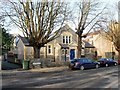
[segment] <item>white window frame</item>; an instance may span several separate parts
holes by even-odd
[[[70,44],[72,40],[72,36],[68,36],[68,41]]]
[[[61,51],[63,56],[64,54],[65,56],[65,52],[66,50],[66,55],[69,55],[69,49],[62,49]]]
[[[66,42],[64,43],[68,44],[69,42],[69,41],[68,37],[70,36],[66,36],[65,40],[66,38]]]
[[[72,43],[72,36],[70,35],[63,35],[62,38],[62,43],[64,44],[68,44]]]
[[[50,55],[52,54],[52,45],[49,44],[47,47],[47,54]],[[50,49],[50,53],[49,52]],[[50,48],[49,47],[50,45]]]
[[[65,53],[65,49],[62,49],[61,51],[63,56]]]
[[[62,41],[64,45],[66,42],[66,36],[62,36]]]

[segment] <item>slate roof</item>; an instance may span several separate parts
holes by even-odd
[[[22,40],[23,44],[27,46],[28,44],[29,46],[29,43],[27,39],[26,38],[26,37],[19,36],[20,39]]]
[[[85,48],[95,48],[93,45],[88,42],[84,40],[83,41],[85,44]]]
[[[59,44],[61,47],[61,49],[69,49],[69,45],[67,44]]]

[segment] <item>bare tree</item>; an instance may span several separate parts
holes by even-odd
[[[59,0],[50,0],[52,1],[46,0],[42,0],[42,2],[37,1],[33,2],[29,1],[23,2],[20,0],[16,2],[13,2],[10,0],[7,1],[10,3],[10,7],[9,9],[10,11],[12,10],[12,15],[10,14],[11,12],[9,12],[8,13],[8,8],[5,12],[15,24],[21,29],[24,35],[27,39],[28,40],[30,45],[33,46],[34,50],[34,58],[39,58],[40,56],[40,50],[43,46],[57,37],[59,33],[59,31],[67,18],[68,14],[69,14],[69,10],[67,10],[67,3],[63,2]],[[60,27],[59,28],[59,29],[56,28]]]
[[[112,42],[115,47],[115,48],[118,52],[118,58],[120,58],[120,28],[119,30],[120,26],[120,23],[115,20],[111,20],[111,22],[110,20],[108,24],[107,22],[105,23],[104,24],[104,28],[102,27],[103,32],[104,31],[102,34],[106,39]],[[105,29],[105,27],[106,27],[106,28]]]
[[[101,14],[102,16],[103,10],[106,8],[104,7],[99,7],[100,2],[96,2],[96,0],[81,0],[79,1],[81,2],[77,3],[78,7],[77,13],[78,11],[78,15],[77,19],[78,17],[78,22],[76,30],[78,31],[76,32],[78,36],[78,55],[77,56],[78,58],[81,57],[82,42],[82,38],[84,37],[85,38],[90,31],[96,26],[98,21],[99,21],[100,17]],[[88,32],[85,36],[82,35],[85,30],[89,31]]]
[[[99,24],[101,28],[103,31],[102,35],[108,40],[112,42],[115,48],[118,52],[118,58],[120,58],[120,21],[119,20],[115,20],[117,19],[115,18],[117,13],[118,13],[118,19],[120,14],[120,12],[119,14],[120,9],[118,5],[119,4],[113,3],[115,4],[115,8],[113,5],[113,9],[114,11],[109,12],[108,10],[108,15],[106,20],[103,21],[105,22],[102,22]],[[119,3],[120,5],[120,2]]]

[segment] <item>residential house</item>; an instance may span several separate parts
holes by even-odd
[[[48,43],[43,47],[41,48],[40,53],[40,57],[43,58],[48,58],[53,61],[59,60],[60,61],[66,61],[70,60],[74,58],[77,58],[77,45],[78,47],[77,43],[78,45],[77,35],[74,30],[73,30],[67,25],[66,25],[62,27],[59,33],[62,34],[59,37],[52,41]],[[16,50],[15,51],[18,56],[18,59],[26,59],[33,58],[33,55],[34,51],[32,46],[29,46],[29,43],[25,37],[19,36],[17,38],[17,42],[15,43],[17,43],[15,47],[16,47]],[[88,50],[86,49],[96,48],[93,45],[83,40],[82,45],[82,53],[81,55],[85,56],[84,55],[88,56],[86,52],[84,52]]]
[[[59,37],[52,41],[48,43],[43,47],[41,48],[40,53],[41,58],[48,58],[55,61],[58,60],[62,61],[66,61],[77,57],[77,34],[67,25],[66,25],[62,27],[60,31],[61,35]],[[31,58],[33,56],[34,50],[33,52],[33,47],[29,46],[29,43],[25,37],[18,36],[19,40],[18,40],[16,48],[17,51],[16,51],[18,55],[18,59],[24,59]]]
[[[90,43],[87,41],[83,40],[83,41],[85,44],[84,52],[84,56],[91,59],[96,59],[97,58],[96,55],[96,51],[97,51],[95,47],[96,46],[94,46]]]
[[[98,58],[101,57],[105,57],[112,58],[112,55],[116,58],[118,54],[114,47],[113,43],[106,39],[103,35],[101,30],[97,30],[99,31],[92,32],[88,34],[87,38],[83,39],[87,42],[88,42],[96,48],[93,50],[93,49],[89,50],[90,52],[91,50],[96,51],[97,51],[97,54]]]

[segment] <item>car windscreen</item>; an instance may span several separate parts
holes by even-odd
[[[88,62],[89,61],[85,58],[81,58],[80,57],[79,62],[84,63],[84,62]]]
[[[98,60],[103,61],[107,60],[107,58],[106,58],[102,58]]]
[[[71,62],[77,62],[79,60],[77,59],[72,59]]]

